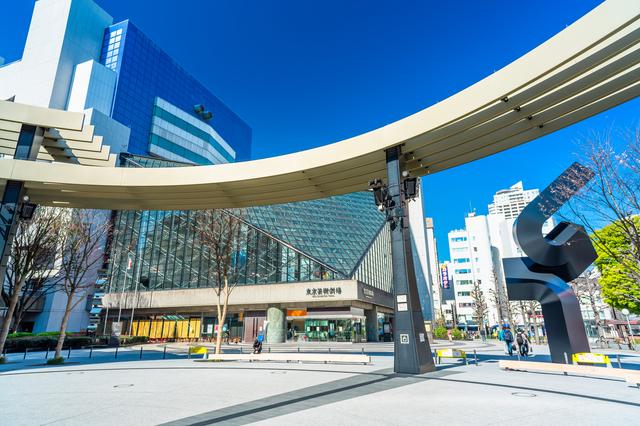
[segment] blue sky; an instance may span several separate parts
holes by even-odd
[[[376,128],[434,104],[485,77],[540,44],[596,6],[600,1],[580,0],[521,2],[498,0],[456,2],[351,0],[314,2],[298,1],[195,1],[155,0],[151,9],[148,1],[96,0],[116,21],[128,18],[231,107],[253,128],[253,158],[266,157],[323,145]],[[471,207],[483,214],[494,192],[523,179],[526,188],[545,186],[575,159],[581,142],[593,132],[622,131],[638,126],[638,99],[581,123],[515,149],[425,178],[423,182],[425,213],[434,218],[441,260],[448,259],[447,231],[464,226],[464,217]],[[20,58],[34,1],[2,2],[0,18],[0,55],[9,61]]]

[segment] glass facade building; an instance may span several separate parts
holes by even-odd
[[[389,233],[384,217],[376,208],[368,191],[318,200],[270,206],[253,207],[241,210],[219,210],[217,214],[242,216],[242,247],[234,248],[244,258],[237,266],[238,285],[247,285],[355,279],[389,293],[392,284]],[[199,241],[198,224],[199,211],[114,211],[114,236],[111,243],[112,263],[110,275],[111,291],[133,291],[140,277],[149,278],[148,288],[138,287],[138,291],[202,288],[211,287],[213,280],[209,275],[211,256]],[[130,155],[122,155],[123,167],[172,167],[189,165],[154,158]]]
[[[134,25],[130,21],[126,20],[112,25],[105,29],[100,63],[117,73],[117,80],[111,114],[112,118],[131,129],[128,152],[146,156],[150,151],[149,146],[156,101],[158,97],[203,123],[215,128],[220,138],[233,148],[236,162],[250,159],[251,141],[251,129],[243,120],[156,45]],[[193,161],[200,164],[212,163],[212,161]]]
[[[241,218],[239,245],[234,247],[233,284],[237,284],[234,295],[247,288],[239,303],[231,304],[229,314],[223,327],[233,339],[251,341],[270,321],[267,307],[276,306],[286,318],[287,340],[354,341],[387,339],[392,309],[392,272],[390,230],[384,216],[377,210],[370,191],[323,199],[278,205],[253,207],[240,210],[217,210],[215,214]],[[113,211],[114,232],[110,245],[111,258],[107,291],[118,305],[124,305],[126,311],[128,300],[166,300],[149,309],[138,306],[134,319],[124,314],[122,328],[153,339],[198,339],[214,337],[217,323],[214,301],[206,298],[216,284],[214,257],[201,240],[199,215],[207,214],[200,211]],[[121,153],[121,167],[189,167],[193,164]],[[277,303],[260,298],[252,299],[247,293],[259,293],[258,287],[266,290],[265,295],[280,292]]]
[[[149,153],[171,160],[201,164],[217,164],[235,161],[235,150],[228,145],[212,127],[202,121],[186,113],[175,106],[156,96],[154,105],[149,147]]]

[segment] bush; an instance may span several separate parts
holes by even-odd
[[[148,337],[146,336],[121,336],[120,339],[120,343],[123,345],[131,345],[143,343],[147,343],[148,341]]]
[[[29,336],[25,337],[20,337],[7,340],[5,346],[7,352],[22,352],[26,349],[34,349],[45,350],[48,348],[53,349],[57,343],[58,337],[56,336]],[[79,348],[92,345],[92,338],[85,336],[65,336],[64,347]]]
[[[35,336],[41,337],[56,336],[56,337],[60,335],[60,332],[58,331],[52,331],[48,332],[43,332],[35,334]],[[67,332],[66,331],[65,336],[75,334],[72,332]]]
[[[7,339],[10,339],[22,337],[33,336],[33,333],[27,332],[14,332],[16,333],[12,333],[8,334]]]
[[[64,357],[58,357],[56,358],[48,359],[46,363],[49,365],[60,365],[64,363]]]
[[[448,337],[447,332],[447,328],[443,326],[439,326],[434,329],[434,337],[438,339],[445,339]]]
[[[457,328],[454,328],[452,331],[452,338],[455,340],[462,340],[464,337],[464,335],[462,331]]]
[[[25,337],[56,337],[60,335],[60,331],[50,331],[48,332],[43,332],[34,334],[29,332],[18,332],[12,333],[8,335],[7,339],[11,339]],[[81,334],[77,332],[66,332],[66,336],[76,336]]]

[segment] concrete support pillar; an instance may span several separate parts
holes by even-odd
[[[283,309],[276,307],[269,307],[267,310],[267,318],[266,343],[281,343],[285,342],[286,332],[285,333],[286,321],[286,315]]]
[[[375,342],[379,341],[378,327],[377,322],[377,309],[375,306],[370,310],[365,310],[366,330],[366,334],[367,342]]]
[[[403,160],[399,145],[386,150],[388,193],[394,204],[392,214],[391,233],[394,297],[394,369],[395,373],[418,374],[436,370],[425,331],[424,323],[414,269],[411,239],[409,228],[409,215],[404,196],[402,177]]]

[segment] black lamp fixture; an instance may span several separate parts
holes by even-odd
[[[29,202],[30,200],[29,195],[24,195],[18,212],[21,219],[27,221],[32,219],[36,209],[37,205]]]
[[[418,195],[418,190],[419,192],[417,180],[416,176],[411,178],[406,178],[403,182],[403,187],[406,200],[414,200]]]
[[[414,200],[418,196],[418,192],[419,188],[417,178],[410,176],[410,172],[407,170],[402,171],[402,189],[404,196],[405,200],[410,201]]]
[[[379,208],[384,202],[384,196],[383,192],[385,189],[383,182],[380,179],[370,180],[369,185],[374,194],[374,199],[375,203]]]
[[[395,203],[389,194],[387,186],[379,179],[374,179],[369,182],[370,189],[374,192],[374,201],[377,206],[378,210],[387,214],[387,218],[390,218],[389,212],[395,207]]]

